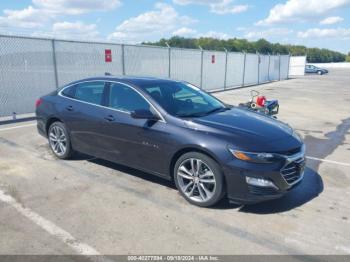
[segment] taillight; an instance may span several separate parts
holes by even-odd
[[[35,106],[38,107],[39,107],[42,102],[42,99],[40,98],[36,100]]]

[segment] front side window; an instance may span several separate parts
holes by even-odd
[[[202,91],[198,88],[186,83],[169,81],[164,82],[147,83],[139,86],[144,90],[160,105],[166,110],[169,114],[181,117],[203,116],[211,113],[215,111],[222,110],[226,109],[226,106],[221,102],[212,96]]]
[[[104,88],[105,83],[101,81],[97,81],[95,82],[91,82],[81,83],[76,85],[75,95],[74,98],[82,101],[94,104],[101,105],[103,96]]]
[[[110,107],[119,110],[127,112],[131,112],[137,110],[141,110],[141,109],[150,111],[151,110],[150,105],[140,94],[131,88],[125,85],[117,83],[111,83],[110,87],[109,104]]]

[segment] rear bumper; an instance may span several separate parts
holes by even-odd
[[[37,129],[39,134],[46,138],[47,138],[46,125],[45,121],[42,120],[44,119],[38,118],[37,119]]]

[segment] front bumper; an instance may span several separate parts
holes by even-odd
[[[234,159],[228,163],[223,167],[226,181],[226,187],[227,197],[233,202],[239,204],[252,204],[282,197],[284,195],[299,184],[300,184],[303,179],[305,163],[305,158],[303,153],[299,153],[292,156],[286,156],[285,162],[266,164],[251,163],[235,159]],[[265,187],[248,184],[245,177],[260,178],[273,182],[276,187]]]

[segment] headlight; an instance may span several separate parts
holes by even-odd
[[[233,155],[236,158],[243,161],[253,162],[260,163],[270,163],[274,161],[275,157],[275,155],[270,153],[260,153],[246,152],[237,150],[229,149],[229,150]]]

